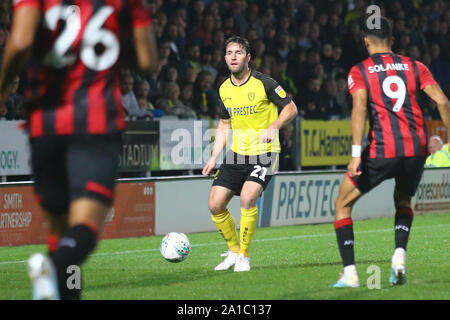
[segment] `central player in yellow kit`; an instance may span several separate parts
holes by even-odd
[[[249,43],[245,38],[234,36],[225,41],[225,60],[231,74],[222,84],[219,89],[219,93],[221,102],[219,114],[221,118],[218,125],[211,157],[203,169],[203,175],[210,175],[216,166],[218,158],[226,146],[231,129],[232,133],[232,144],[224,162],[216,173],[209,197],[209,208],[212,214],[213,221],[227,243],[229,249],[224,261],[215,267],[215,270],[227,270],[233,267],[235,272],[250,271],[249,247],[257,225],[258,213],[257,201],[278,167],[278,156],[280,149],[278,130],[297,116],[297,108],[295,104],[278,83],[269,76],[249,68],[249,62],[251,58]],[[240,239],[238,240],[234,219],[226,207],[234,195],[240,195],[241,216],[240,227]],[[282,109],[279,115],[277,109]]]

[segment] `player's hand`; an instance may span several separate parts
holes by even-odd
[[[202,174],[205,176],[210,176],[213,169],[214,169],[216,165],[216,161],[214,159],[210,159],[206,164],[203,169]]]
[[[359,157],[352,157],[349,164],[347,168],[350,175],[352,177],[361,175],[362,172],[360,168],[361,160],[361,158]]]
[[[278,130],[271,127],[269,127],[261,132],[260,137],[260,142],[265,143],[270,143],[275,140],[276,137],[278,133]]]

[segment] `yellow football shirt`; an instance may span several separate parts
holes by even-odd
[[[278,109],[283,107],[289,103],[291,99],[277,82],[270,77],[255,70],[251,70],[250,76],[247,81],[239,86],[233,83],[230,76],[221,85],[219,89],[220,102],[219,111],[220,118],[225,119],[231,119],[231,127],[233,131],[231,150],[238,154],[252,156],[272,152],[279,153],[281,148],[278,137],[271,143],[263,143],[259,141],[259,136],[261,132],[269,127],[278,117]]]

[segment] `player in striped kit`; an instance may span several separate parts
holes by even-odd
[[[352,157],[335,202],[335,228],[339,250],[344,264],[344,273],[333,287],[359,287],[359,281],[355,265],[353,223],[351,217],[352,207],[359,198],[386,179],[395,178],[394,200],[396,209],[395,218],[395,249],[392,259],[392,269],[389,281],[391,285],[400,285],[406,283],[406,249],[413,218],[413,211],[411,207],[411,198],[415,193],[422,175],[427,151],[427,132],[421,107],[418,103],[417,96],[422,89],[436,103],[445,126],[450,130],[450,103],[428,69],[420,62],[408,57],[397,55],[391,51],[392,33],[390,22],[385,17],[380,17],[380,28],[371,29],[365,24],[363,28],[364,41],[370,57],[355,66],[350,70],[348,78],[348,88],[353,97],[352,128],[353,136]],[[362,152],[361,147],[367,115],[370,121],[369,144]]]
[[[134,43],[138,67],[143,71],[154,71],[158,64],[156,45],[151,27],[151,20],[141,0],[15,0],[11,32],[4,52],[0,77],[0,105],[6,101],[9,84],[28,64],[26,92],[29,115],[27,125],[29,131],[32,156],[32,167],[36,196],[49,222],[48,257],[38,253],[29,258],[29,274],[33,282],[33,299],[80,299],[81,287],[75,284],[69,287],[68,278],[87,258],[95,248],[106,216],[113,202],[119,153],[121,149],[121,133],[125,126],[119,83],[119,60],[124,39],[131,37]]]

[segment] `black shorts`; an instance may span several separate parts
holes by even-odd
[[[233,152],[228,152],[227,158],[217,171],[214,177],[213,186],[222,186],[231,190],[237,195],[240,195],[243,186],[246,181],[253,181],[260,184],[265,189],[276,172],[279,164],[279,153],[268,153],[257,156],[245,156],[237,154]]]
[[[70,202],[78,198],[84,197],[96,199],[108,206],[112,205],[119,156],[122,145],[120,133],[109,135],[85,135],[63,136],[47,136],[30,139],[32,158],[32,169],[36,195],[43,208],[54,214],[64,214],[68,213]]]
[[[396,185],[395,188],[400,191],[410,196],[414,196],[422,176],[426,159],[423,157],[407,157],[383,159],[375,159],[369,158],[368,148],[366,148],[361,156],[361,170],[362,172],[360,176],[350,177],[354,184],[363,194],[368,192],[385,180],[395,178]]]

